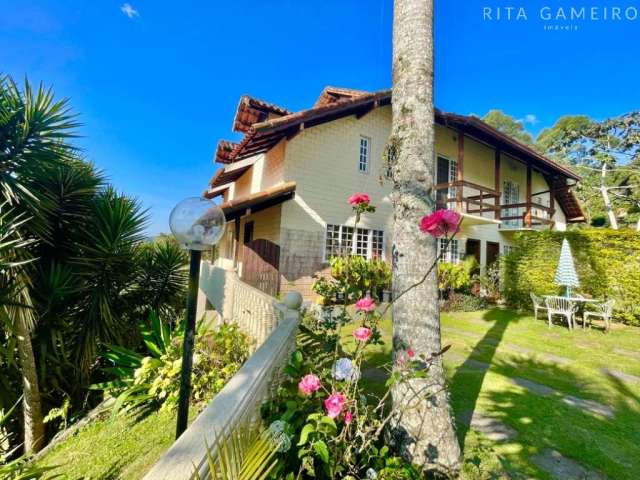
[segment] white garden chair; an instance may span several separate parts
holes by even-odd
[[[533,303],[534,311],[534,316],[537,321],[537,316],[538,310],[547,310],[545,303],[543,298],[538,296],[532,292],[530,292],[530,297]]]
[[[553,296],[549,296],[544,298],[547,309],[548,323],[549,328],[551,327],[553,314],[564,317],[567,321],[569,330],[573,330],[574,326],[575,316],[578,307],[576,303],[569,299],[564,297]]]
[[[583,317],[583,328],[585,328],[587,322],[589,322],[589,328],[591,328],[591,317],[599,317],[603,319],[605,323],[605,332],[608,332],[610,328],[611,319],[613,311],[614,300],[610,300],[602,303],[593,303],[592,305],[595,310],[585,310]]]

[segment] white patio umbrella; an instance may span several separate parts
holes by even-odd
[[[569,242],[565,238],[562,244],[560,256],[554,280],[556,284],[566,287],[566,297],[571,297],[571,289],[579,286],[579,280],[576,272]]]

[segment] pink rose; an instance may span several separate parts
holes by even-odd
[[[444,236],[451,232],[456,232],[460,223],[461,217],[457,212],[450,210],[438,210],[427,216],[423,217],[420,223],[420,230],[431,235],[436,238]]]
[[[362,342],[365,342],[371,337],[372,333],[371,329],[370,329],[366,327],[359,327],[353,331],[353,337]]]
[[[369,297],[364,297],[356,302],[355,306],[357,310],[362,311],[369,312],[374,311],[376,307],[375,303],[373,299]]]
[[[353,416],[351,412],[349,411],[347,411],[344,416],[344,420],[347,425],[351,424],[353,419]]]
[[[308,374],[302,378],[298,385],[300,391],[305,395],[310,395],[321,388],[320,379],[316,375],[312,374]]]
[[[353,206],[357,206],[363,203],[370,203],[370,198],[368,194],[364,193],[355,193],[349,197],[348,202],[349,204]]]
[[[331,418],[336,418],[341,413],[343,408],[346,401],[346,396],[340,393],[332,393],[324,402],[324,406],[327,411],[327,415]]]

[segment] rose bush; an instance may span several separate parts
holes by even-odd
[[[329,316],[327,321],[318,322],[315,318],[306,318],[300,328],[300,348],[294,352],[284,370],[285,376],[274,397],[262,405],[261,414],[272,430],[277,427],[278,435],[279,463],[270,478],[292,480],[312,478],[355,480],[359,479],[410,480],[422,478],[418,470],[400,458],[393,455],[385,435],[385,427],[393,416],[387,407],[392,386],[399,382],[406,382],[413,378],[426,377],[433,359],[442,353],[420,352],[411,345],[401,345],[394,364],[386,365],[390,375],[382,395],[377,396],[366,389],[361,381],[362,364],[369,348],[382,342],[378,324],[390,304],[382,311],[377,310],[375,300],[364,294],[355,300],[355,314],[348,309],[349,295],[343,295],[343,305],[335,307],[339,314]],[[456,212],[440,211],[425,217],[419,227],[426,233],[435,237],[445,236],[450,240],[458,232],[460,217]],[[342,325],[354,321],[359,325],[353,330],[354,344],[353,349],[345,350],[340,342]],[[367,194],[356,194],[349,199],[358,218],[364,207],[373,209]],[[417,400],[427,401],[425,392],[415,392]],[[419,283],[423,283],[435,267],[435,262]],[[397,294],[398,299],[407,291]]]

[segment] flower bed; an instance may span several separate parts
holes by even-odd
[[[329,315],[307,315],[301,327],[297,346],[284,370],[285,376],[273,398],[263,404],[261,412],[278,450],[277,463],[269,478],[290,480],[311,478],[322,479],[422,479],[420,471],[394,453],[394,439],[388,434],[389,428],[397,425],[404,411],[389,408],[392,390],[397,385],[428,376],[430,367],[440,352],[434,354],[416,351],[410,344],[394,346],[394,359],[384,366],[390,374],[383,391],[377,395],[367,389],[362,381],[362,364],[368,351],[383,343],[378,325],[391,304],[379,311],[373,298],[367,295],[358,298],[363,292],[361,285],[367,284],[370,292],[378,291],[374,277],[361,279],[356,286],[343,279],[350,278],[351,263],[347,257],[343,262],[340,277],[321,281],[320,286],[327,296],[342,298],[344,304],[332,307]],[[438,211],[422,219],[420,228],[425,234],[451,239],[457,232],[461,216],[452,211]],[[348,200],[355,212],[356,228],[361,214],[375,210],[366,194],[355,194]],[[401,404],[410,409],[412,404],[428,402],[430,394],[424,389],[405,388]],[[352,334],[356,347],[351,353],[343,349],[340,341],[342,325],[357,324]],[[438,259],[416,285],[398,294],[395,300],[425,281],[436,265]],[[355,301],[355,315],[347,307]],[[373,271],[363,267],[362,272]]]

